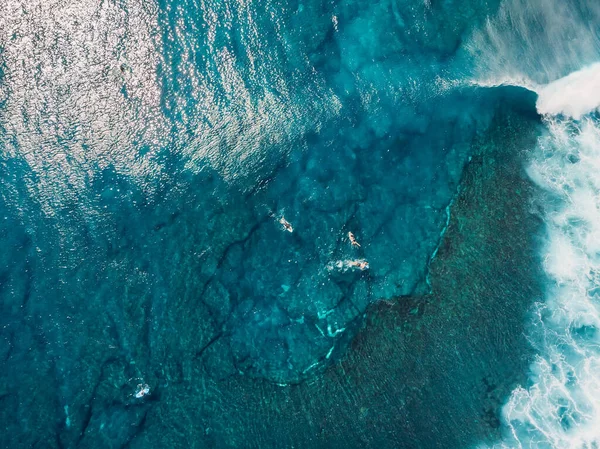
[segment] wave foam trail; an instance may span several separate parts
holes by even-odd
[[[562,114],[558,117],[546,114],[547,133],[539,140],[535,157],[528,171],[530,176],[547,193],[545,213],[547,228],[547,241],[544,258],[544,268],[552,283],[547,293],[546,302],[537,306],[533,327],[532,340],[539,353],[531,368],[529,387],[515,389],[503,410],[503,416],[510,433],[500,447],[555,448],[600,448],[600,130],[600,120],[589,115],[576,122],[563,116],[581,117],[584,110],[595,109],[599,103],[585,102],[571,91],[573,84],[578,85],[592,72],[585,71],[548,85],[546,93],[542,92],[538,106],[541,111]]]

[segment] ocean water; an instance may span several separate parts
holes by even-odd
[[[600,41],[595,25],[600,17],[600,7],[592,2],[527,2],[513,1],[504,3],[497,17],[487,23],[486,29],[475,34],[469,50],[484,53],[493,48],[496,55],[478,66],[485,85],[508,84],[523,86],[538,93],[536,106],[545,127],[527,164],[528,174],[540,189],[536,199],[541,207],[546,229],[542,246],[542,263],[547,277],[545,299],[534,304],[527,328],[529,339],[537,354],[530,367],[528,382],[514,389],[503,409],[504,439],[493,447],[583,448],[597,447],[600,442],[600,385],[598,381],[598,245],[600,241],[598,213],[598,151],[599,147],[598,96]],[[516,41],[524,42],[518,51],[514,51]]]
[[[209,0],[32,1],[10,0],[0,4],[0,442],[2,447],[423,448],[503,447],[592,448],[600,444],[600,393],[598,344],[600,140],[600,6],[589,0],[407,1],[214,2]]]

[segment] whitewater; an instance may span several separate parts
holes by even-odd
[[[600,448],[600,115],[600,47],[597,36],[591,25],[599,15],[598,7],[587,2],[525,2],[516,0],[504,3],[497,18],[488,22],[486,29],[470,41],[471,49],[491,56],[481,63],[478,84],[488,86],[514,84],[538,93],[536,108],[542,118],[544,129],[527,165],[527,173],[537,186],[545,227],[541,258],[547,277],[546,297],[535,305],[526,332],[537,354],[530,368],[528,384],[515,388],[502,409],[504,439],[493,446],[499,448]]]
[[[548,85],[541,90],[537,105],[538,110],[543,116],[548,131],[541,139],[528,169],[529,176],[544,190],[544,209],[547,238],[544,246],[543,263],[550,282],[545,302],[536,305],[530,339],[540,352],[531,368],[529,387],[515,389],[502,412],[511,436],[500,446],[516,447],[591,448],[600,444],[600,309],[598,303],[600,292],[600,123],[592,112],[600,106],[600,102],[591,103],[588,95],[579,97],[572,92],[584,91],[588,85],[580,81],[589,77],[590,83],[597,83],[600,71],[598,66],[584,69]]]

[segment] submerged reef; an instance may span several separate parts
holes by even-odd
[[[16,37],[6,49],[7,75],[2,82],[4,127],[0,209],[6,217],[2,227],[7,249],[2,260],[4,324],[10,326],[8,346],[27,346],[21,325],[31,326],[32,337],[42,335],[56,366],[65,405],[79,392],[81,378],[72,386],[65,373],[74,372],[86,346],[101,342],[98,351],[126,359],[140,367],[138,376],[177,354],[193,355],[218,377],[241,373],[283,384],[297,383],[316,374],[341,355],[363,321],[366,308],[374,300],[427,293],[427,266],[438,244],[474,138],[488,127],[494,113],[494,95],[469,88],[448,88],[445,75],[461,76],[451,56],[466,32],[484,18],[492,4],[476,8],[409,2],[406,9],[382,5],[274,2],[255,9],[238,2],[184,3],[135,8],[129,17],[113,6],[87,24],[101,27],[100,44],[121,63],[96,74],[99,54],[87,51],[76,24],[47,22],[43,7],[29,15],[11,10],[5,25]],[[66,71],[62,78],[39,74],[19,46],[27,46],[27,26],[47,28],[47,38],[32,43],[34,52],[56,52],[66,63],[48,70]],[[96,97],[98,114],[73,106],[67,115],[59,104],[74,104]],[[16,95],[25,75],[38,80],[39,88]],[[82,52],[82,74],[67,51]],[[363,244],[359,249],[348,244],[347,234],[352,231]],[[113,47],[112,32],[122,37],[124,47]],[[368,271],[352,267],[359,259],[368,262]],[[294,233],[282,231],[282,217],[292,225]],[[89,336],[81,341],[71,341],[79,333]],[[76,79],[71,90],[61,85]],[[167,337],[177,332],[177,343]]]
[[[534,237],[541,223],[531,214],[530,187],[518,157],[522,148],[528,148],[536,135],[537,117],[524,105],[524,114],[504,111],[473,144],[473,152],[452,205],[448,226],[430,269],[431,293],[376,302],[368,310],[367,319],[345,355],[332,358],[335,362],[322,375],[286,388],[257,377],[236,363],[234,345],[210,328],[211,323],[235,319],[198,301],[198,295],[183,296],[179,301],[160,302],[160,290],[152,305],[135,304],[136,291],[154,280],[131,258],[126,281],[131,296],[118,299],[122,307],[83,297],[70,300],[69,314],[97,313],[99,320],[71,323],[89,337],[84,347],[71,339],[54,337],[63,347],[59,355],[52,344],[35,345],[35,315],[25,322],[20,335],[12,334],[12,348],[5,357],[2,385],[4,435],[19,435],[18,443],[25,448],[43,442],[48,447],[189,447],[192,440],[198,447],[408,447],[457,447],[496,436],[498,406],[527,367],[529,350],[519,329],[532,299],[540,295]],[[154,225],[144,240],[149,247],[158,243],[147,236],[179,246],[183,243],[176,213],[168,220]],[[285,234],[265,212],[263,228],[271,227],[273,239],[297,238],[297,231]],[[18,431],[24,417],[8,410],[25,410],[16,403],[28,404],[27,426],[34,431],[24,435]],[[161,262],[173,267],[188,265],[167,252]],[[16,372],[19,366],[35,367],[36,376],[24,379]],[[242,238],[224,253],[242,250],[248,233],[240,232]],[[140,383],[149,385],[150,394],[139,399],[134,396]],[[249,221],[221,221],[220,226],[231,230]],[[109,324],[100,317],[120,323],[144,323],[140,326]],[[188,258],[202,260],[202,253],[190,251]],[[199,291],[215,287],[198,282]],[[116,254],[124,250],[116,246],[109,249]],[[64,371],[64,366],[76,366],[76,371]],[[57,372],[67,380],[57,384]],[[362,280],[366,273],[352,274]],[[21,344],[33,349],[23,352]],[[141,227],[145,220],[130,225]],[[260,354],[255,360],[269,360]],[[190,279],[198,279],[192,269]]]
[[[498,1],[390,2],[241,2],[237,1],[81,2],[76,9],[65,2],[36,0],[28,7],[0,5],[0,400],[1,447],[215,447],[459,447],[495,432],[498,404],[526,366],[528,351],[519,328],[528,305],[539,293],[532,237],[540,223],[528,213],[530,188],[516,155],[531,147],[539,125],[533,94],[514,88],[481,89],[470,82],[473,55],[462,49],[464,39],[498,7]]]

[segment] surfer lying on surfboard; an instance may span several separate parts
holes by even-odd
[[[348,232],[348,237],[352,246],[356,248],[362,247],[361,246],[357,241],[353,233],[352,232]]]
[[[291,233],[292,231],[293,233],[293,228],[291,224],[282,216],[278,221],[283,226],[284,230],[285,230]]]
[[[349,266],[357,268],[363,271],[369,268],[369,263],[365,260],[353,260],[348,262]]]

